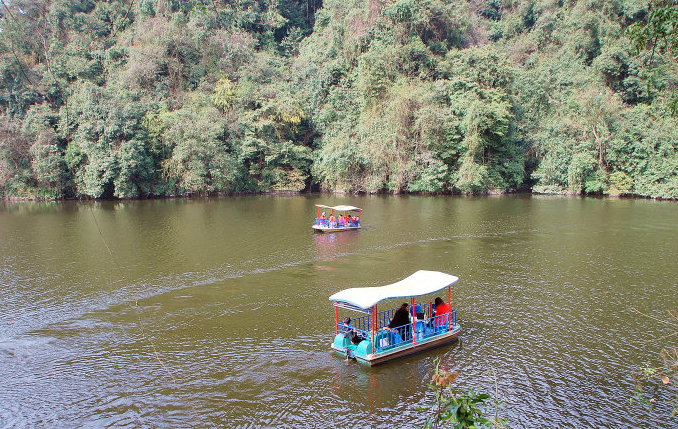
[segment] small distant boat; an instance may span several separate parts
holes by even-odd
[[[357,207],[346,205],[341,205],[333,207],[319,204],[316,204],[317,210],[317,216],[314,220],[312,227],[316,232],[336,232],[360,229],[362,224],[360,222],[362,209]],[[328,216],[323,210],[326,210],[331,211]],[[357,212],[357,216],[351,214]]]
[[[452,342],[457,340],[461,327],[457,322],[456,310],[450,309],[451,285],[458,281],[457,277],[440,272],[421,270],[396,283],[379,287],[353,288],[343,290],[329,297],[335,308],[335,336],[331,348],[341,355],[371,366]],[[397,309],[378,311],[377,304],[382,301],[397,298],[409,298],[410,322],[394,328],[388,327]],[[446,288],[448,289],[448,302],[441,305],[442,312],[435,313],[434,303],[416,302],[415,297],[432,294]],[[366,314],[350,319],[346,317],[340,323],[339,308]]]

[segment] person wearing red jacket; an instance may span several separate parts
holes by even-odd
[[[434,327],[442,327],[447,326],[450,309],[449,305],[444,302],[439,296],[435,300],[435,312]]]

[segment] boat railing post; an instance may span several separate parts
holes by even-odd
[[[335,302],[335,335],[339,333],[338,322],[338,308]]]

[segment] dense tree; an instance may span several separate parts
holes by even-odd
[[[673,0],[658,0],[648,4],[635,0],[571,2],[520,0],[241,0],[225,2],[174,0],[100,1],[92,0],[20,0],[3,3],[0,48],[0,196],[121,198],[196,193],[337,190],[360,192],[502,192],[530,188],[537,192],[630,194],[678,199],[678,140],[675,114],[677,6]]]
[[[653,0],[648,7],[645,19],[635,22],[626,30],[638,52],[649,53],[649,59],[646,54],[646,61],[649,70],[650,82],[661,92],[665,92],[664,96],[667,100],[669,107],[674,115],[678,114],[678,95],[676,94],[678,74],[678,2],[674,0]]]

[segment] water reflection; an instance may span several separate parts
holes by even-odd
[[[22,214],[56,213],[62,210],[67,210],[74,207],[68,204],[62,204],[62,202],[56,201],[23,202],[14,202],[0,201],[0,214],[5,213]]]
[[[656,351],[633,341],[663,337],[671,331],[633,314],[631,304],[648,314],[678,301],[678,211],[675,204],[649,201],[509,196],[492,198],[351,196],[329,198],[329,203],[362,206],[372,225],[359,231],[314,235],[309,219],[319,198],[308,195],[290,197],[250,197],[110,202],[65,202],[38,204],[0,204],[0,381],[0,427],[161,426],[189,427],[203,424],[284,427],[414,427],[423,421],[416,408],[431,402],[427,387],[437,356],[444,368],[461,368],[460,383],[494,390],[490,369],[495,371],[499,391],[506,393],[513,427],[672,427],[669,421],[648,415],[627,401],[633,390],[629,374]],[[462,328],[461,341],[370,369],[329,352],[334,332],[334,311],[327,297],[346,287],[385,285],[408,276],[420,268],[457,274],[452,303]],[[119,269],[113,264],[101,234],[112,251]],[[155,351],[174,378],[157,361]]]
[[[357,252],[356,247],[360,245],[360,236],[361,230],[351,230],[347,231],[334,233],[314,233],[315,253],[318,259],[325,260],[334,260],[334,258]]]

